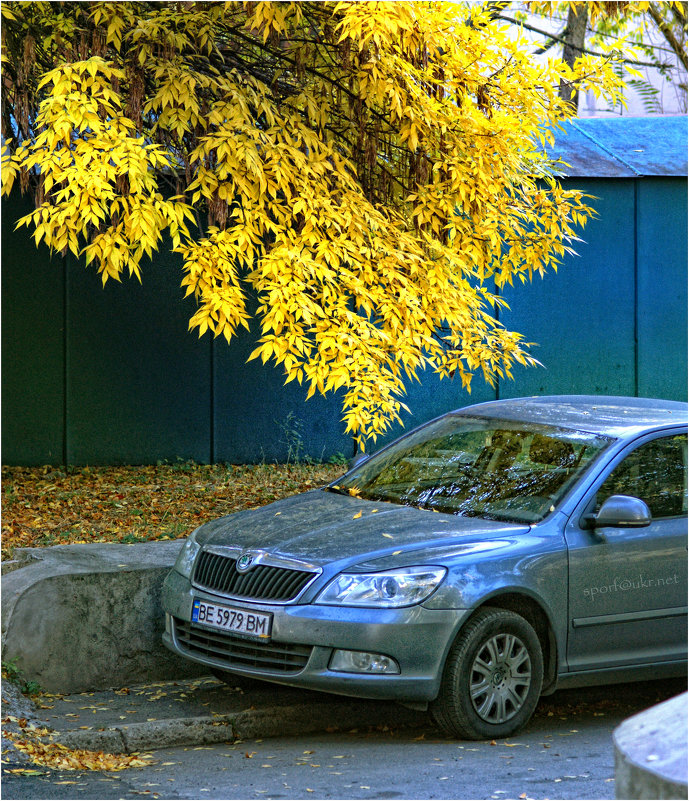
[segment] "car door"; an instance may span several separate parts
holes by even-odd
[[[687,433],[666,432],[641,438],[627,448],[598,479],[570,519],[565,531],[569,558],[569,587],[567,660],[570,671],[590,670],[676,660],[686,657],[687,627]],[[651,510],[652,524],[641,528],[587,528],[584,515],[598,510],[605,499],[612,495],[627,495],[643,499]]]

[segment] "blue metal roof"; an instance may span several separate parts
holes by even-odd
[[[554,129],[555,145],[548,150],[550,156],[563,162],[561,174],[568,177],[608,177],[612,178],[654,176],[687,176],[688,129],[687,116],[659,116],[638,118],[625,117],[605,118],[578,118],[565,123],[562,130]]]

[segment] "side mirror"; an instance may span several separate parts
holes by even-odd
[[[595,529],[606,527],[625,528],[639,528],[649,526],[652,520],[650,509],[644,501],[638,498],[622,495],[613,495],[605,500],[597,514],[586,515],[585,519],[589,526]]]
[[[370,455],[362,452],[358,452],[348,463],[348,471],[349,471],[369,460]]]

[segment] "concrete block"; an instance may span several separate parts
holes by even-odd
[[[3,661],[14,660],[27,680],[36,680],[44,690],[63,693],[83,692],[161,680],[177,679],[202,675],[208,671],[173,654],[161,644],[164,618],[159,598],[163,580],[174,563],[181,546],[181,540],[127,545],[115,544],[66,545],[47,548],[17,549],[12,567],[2,580],[2,633]]]
[[[613,734],[615,757],[615,790],[617,799],[688,799],[687,770],[688,748],[688,731],[687,692],[635,715],[616,728]]]

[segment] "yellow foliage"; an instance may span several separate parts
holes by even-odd
[[[386,2],[136,4],[132,2],[55,5],[29,2],[13,5],[2,26],[6,58],[22,70],[6,71],[6,102],[14,111],[18,137],[3,129],[2,192],[8,195],[15,183],[33,187],[38,207],[18,223],[32,227],[35,241],[95,263],[104,283],[127,273],[141,279],[141,259],[153,257],[166,235],[183,261],[182,287],[199,303],[189,327],[231,340],[240,325],[249,329],[248,296],[257,296],[261,335],[251,357],[281,364],[287,381],[304,382],[308,394],[341,391],[346,429],[362,441],[382,434],[403,408],[404,381],[427,369],[458,378],[467,390],[477,369],[490,382],[510,373],[514,364],[534,364],[518,334],[505,330],[496,318],[500,287],[555,269],[591,213],[581,192],[562,190],[543,151],[553,128],[573,113],[557,94],[561,78],[620,98],[612,61],[582,57],[572,69],[555,60],[540,65],[491,13],[490,4]],[[13,82],[19,72],[32,76],[31,81]]]
[[[59,743],[51,742],[51,735],[47,730],[35,729],[25,726],[21,734],[3,732],[4,736],[9,738],[17,749],[27,755],[32,764],[64,771],[74,770],[79,771],[89,770],[114,772],[132,768],[149,766],[152,759],[151,755],[130,754],[112,754],[96,751],[69,748]]]

